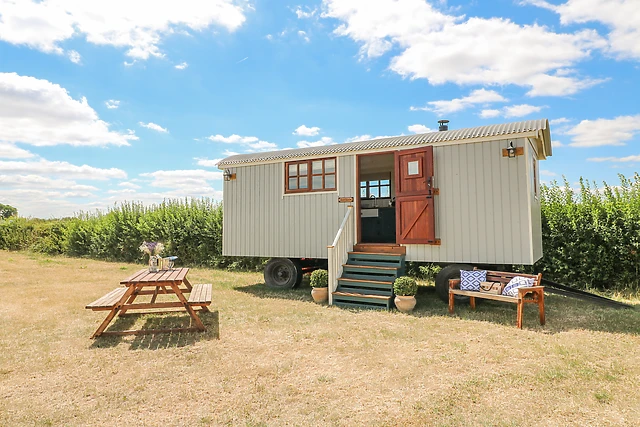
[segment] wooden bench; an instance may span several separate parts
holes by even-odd
[[[486,299],[517,304],[517,327],[522,329],[524,303],[534,303],[538,305],[539,315],[541,325],[545,325],[544,294],[544,286],[540,286],[542,278],[542,274],[532,275],[516,273],[493,271],[487,271],[486,282],[500,282],[506,285],[513,277],[518,276],[530,278],[534,278],[534,287],[519,287],[517,297],[498,295],[475,291],[467,291],[459,289],[460,283],[460,279],[453,279],[449,280],[449,313],[454,314],[455,295],[468,296],[470,300],[471,309],[475,309],[476,303],[476,298]]]
[[[212,300],[212,284],[195,284],[193,286],[188,299],[188,304],[192,306],[200,306],[203,310],[207,310],[206,306],[210,305]]]
[[[128,289],[125,287],[119,287],[98,299],[92,302],[85,307],[87,309],[91,309],[95,311],[107,310],[111,310],[118,302],[123,296]]]

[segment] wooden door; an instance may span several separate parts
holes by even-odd
[[[433,178],[434,174],[433,159],[433,146],[395,152],[396,168],[396,242],[406,244],[435,244],[435,219]]]

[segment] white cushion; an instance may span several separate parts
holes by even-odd
[[[486,281],[486,270],[476,270],[472,271],[460,270],[461,278],[460,289],[467,291],[480,291],[480,283]]]
[[[517,297],[518,293],[518,288],[523,287],[532,287],[536,281],[532,278],[528,278],[520,276],[514,276],[510,281],[503,290],[502,294],[506,296]]]

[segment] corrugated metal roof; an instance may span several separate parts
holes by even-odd
[[[385,138],[324,146],[295,149],[287,149],[275,151],[236,155],[225,158],[218,163],[219,168],[230,166],[254,163],[277,161],[287,159],[310,157],[350,152],[356,152],[417,145],[421,145],[473,139],[506,136],[514,136],[518,134],[542,131],[545,146],[551,147],[547,119],[539,119],[509,123],[429,133]]]

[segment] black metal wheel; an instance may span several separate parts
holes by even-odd
[[[294,288],[301,283],[303,274],[300,262],[296,259],[278,258],[272,258],[267,264],[264,270],[264,277],[266,285],[272,288],[283,289]]]
[[[460,270],[472,270],[472,266],[465,264],[450,264],[441,269],[435,279],[435,288],[437,296],[444,302],[448,303],[449,293],[449,279],[460,279]],[[460,296],[456,296],[456,301],[468,301],[468,297]]]

